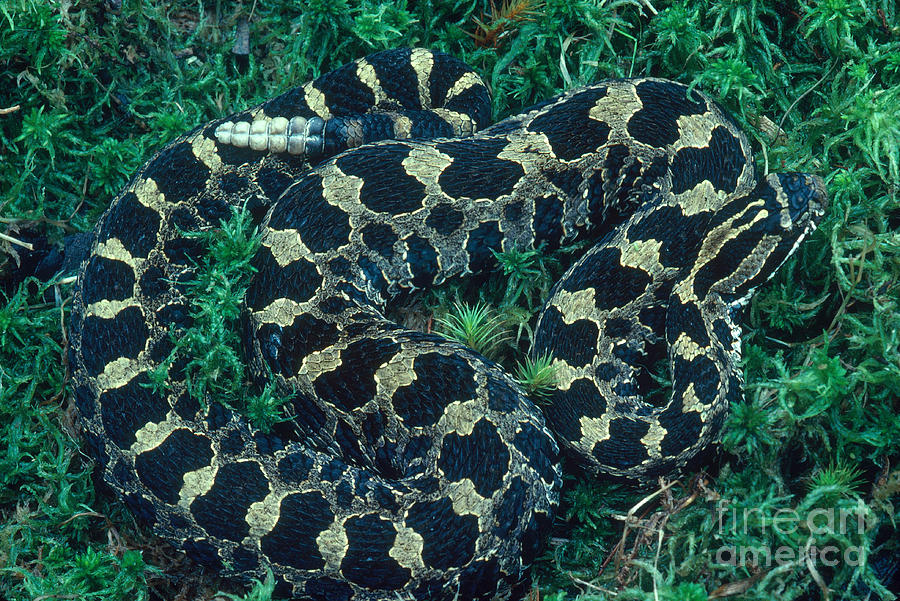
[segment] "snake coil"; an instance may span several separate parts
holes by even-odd
[[[160,150],[117,196],[96,227],[92,250],[78,277],[69,332],[74,391],[88,445],[105,478],[138,517],[197,560],[228,575],[251,576],[273,569],[281,592],[310,599],[486,599],[522,596],[529,566],[550,528],[560,482],[557,441],[581,457],[590,470],[644,480],[677,469],[715,439],[729,402],[742,396],[737,311],[790,254],[821,217],[826,197],[821,179],[803,174],[756,175],[748,140],[713,101],[681,84],[652,78],[607,81],[568,92],[491,126],[490,101],[482,80],[461,62],[442,53],[416,49],[375,53],[241,113],[199,127]],[[495,251],[559,245],[590,238],[596,244],[557,282],[538,319],[533,353],[552,355],[560,386],[541,412],[501,368],[458,343],[400,327],[383,316],[397,294],[492,268]],[[193,233],[216,227],[236,204],[265,215],[245,310],[244,347],[257,378],[271,372],[290,399],[296,422],[264,434],[227,409],[190,398],[177,362],[164,392],[151,386],[148,374],[167,360],[177,336],[192,324],[186,287],[203,253]],[[673,391],[662,407],[644,403],[642,380],[660,358],[668,365]]]

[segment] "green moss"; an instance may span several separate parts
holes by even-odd
[[[497,359],[500,346],[509,338],[505,328],[504,320],[487,305],[478,303],[474,307],[463,303],[456,303],[446,315],[436,319],[436,332],[446,337],[460,342],[489,358]]]
[[[525,391],[538,401],[546,400],[558,386],[558,380],[552,364],[552,357],[547,354],[534,358],[527,356],[518,364],[516,371],[516,379]]]
[[[169,355],[149,376],[151,384],[158,390],[168,389],[173,365],[180,361],[184,363],[178,378],[184,381],[189,395],[205,406],[211,400],[247,416],[255,427],[267,432],[275,424],[288,418],[281,413],[288,399],[276,393],[274,381],[259,387],[251,384],[242,356],[239,324],[243,300],[255,269],[249,264],[259,247],[259,235],[252,223],[250,213],[244,209],[232,208],[232,216],[218,228],[186,235],[200,239],[205,251],[192,279],[185,282],[185,294],[190,303],[191,326],[169,332],[174,347]]]

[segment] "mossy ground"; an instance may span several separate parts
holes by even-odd
[[[209,595],[224,584],[202,575],[138,526],[117,503],[95,490],[67,398],[64,350],[69,280],[13,282],[17,256],[30,269],[28,245],[57,244],[66,233],[89,230],[118,190],[154,149],[195,125],[252,104],[371,51],[416,44],[446,50],[474,65],[493,89],[495,117],[502,117],[568,87],[611,77],[652,74],[702,86],[733,112],[753,139],[761,171],[807,170],[825,176],[832,204],[819,230],[753,301],[745,321],[746,396],[733,410],[712,465],[722,466],[714,476],[686,477],[654,495],[591,481],[568,464],[564,502],[546,554],[535,569],[535,599],[892,599],[891,558],[900,553],[897,533],[900,447],[900,203],[900,20],[894,0],[669,2],[626,0],[441,0],[405,1],[292,0],[183,2],[114,0],[2,0],[0,12],[0,272],[5,280],[0,301],[0,505],[0,597],[11,599],[175,599]],[[427,311],[453,325],[454,303],[487,303],[503,324],[485,339],[512,370],[529,340],[532,314],[568,254],[503,257],[502,268],[485,285],[451,287],[422,299]],[[231,51],[242,22],[248,24],[250,55],[242,58]],[[261,585],[246,598],[267,599],[270,593]]]

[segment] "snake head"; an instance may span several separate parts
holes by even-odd
[[[755,289],[770,278],[821,220],[827,206],[827,194],[823,180],[815,175],[800,173],[770,174],[758,183],[750,193],[727,203],[710,228],[690,277],[694,296],[700,300],[713,291],[728,304],[735,308],[745,305]]]
[[[759,183],[753,192],[764,201],[768,216],[763,222],[763,228],[773,233],[789,237],[795,232],[800,232],[801,236],[815,229],[822,217],[827,206],[827,194],[823,180],[818,176],[809,174],[792,172],[781,174],[771,174]]]

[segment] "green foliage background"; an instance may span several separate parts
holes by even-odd
[[[383,48],[421,44],[449,51],[474,66],[493,90],[495,117],[500,118],[564,89],[612,77],[656,75],[699,85],[735,114],[753,140],[761,172],[792,170],[816,172],[826,178],[832,204],[819,230],[754,300],[745,323],[746,394],[726,425],[716,478],[681,482],[639,508],[620,547],[625,514],[646,494],[590,481],[568,465],[565,499],[545,556],[534,571],[542,599],[895,599],[885,586],[892,557],[900,553],[897,533],[900,448],[900,233],[900,17],[894,0],[707,1],[548,0],[544,2],[309,0],[170,2],[163,0],[0,0],[0,275],[13,274],[18,240],[46,237],[55,244],[68,232],[89,230],[115,194],[155,148],[197,124],[251,105],[350,60]],[[31,279],[0,298],[0,596],[10,599],[123,599],[207,595],[227,585],[187,569],[172,551],[138,528],[117,503],[96,492],[67,401],[64,349],[69,281],[58,278],[46,283]],[[478,298],[463,287],[441,292],[430,301],[436,314],[454,313],[453,300],[492,302],[506,321],[506,359],[516,361],[542,288],[564,257],[503,257],[494,298]],[[777,563],[716,561],[722,548],[794,550],[794,559]],[[858,559],[831,566],[798,558],[813,545],[858,550]],[[238,22],[248,21],[251,53],[244,67],[231,51]],[[805,519],[815,512],[843,511],[864,526],[817,525]],[[269,599],[271,589],[259,584],[247,598]],[[792,511],[800,518],[793,528],[775,526]]]

